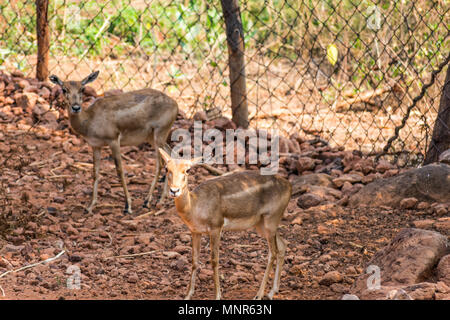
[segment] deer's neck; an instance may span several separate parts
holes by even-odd
[[[83,109],[80,113],[76,114],[70,114],[69,117],[70,123],[75,132],[84,136],[87,135],[88,129],[88,125],[89,121],[88,120],[88,116],[84,110]]]
[[[192,199],[191,194],[188,189],[189,188],[185,188],[181,195],[176,198],[175,199],[175,205],[178,213],[181,217],[181,218],[187,222],[191,220],[191,211]]]

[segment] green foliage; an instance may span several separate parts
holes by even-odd
[[[337,47],[338,64],[347,56],[346,73],[363,82],[367,75],[380,80],[385,72],[391,77],[403,76],[408,71],[404,66],[405,62],[420,72],[428,72],[437,65],[449,48],[448,32],[450,25],[448,10],[448,0],[441,1],[423,0],[416,1],[362,0],[240,0],[246,50],[261,49],[262,53],[273,58],[284,57],[294,61],[312,59],[326,62],[327,50],[331,45]],[[166,57],[176,54],[184,55],[188,59],[202,60],[207,56],[220,58],[227,50],[220,0],[156,0],[152,1],[120,0],[105,1],[91,0],[51,0],[49,10],[51,37],[51,54],[55,56],[126,57],[133,55],[156,55]],[[0,7],[0,63],[7,59],[21,61],[20,57],[35,54],[37,50],[35,30],[36,26],[34,0],[4,2]],[[381,14],[380,30],[368,29],[368,21],[373,18],[373,12],[369,10],[375,4]],[[382,65],[382,70],[373,71],[379,60],[387,57],[397,56]],[[204,61],[212,66],[218,66],[216,61]],[[379,46],[377,54],[375,45]]]

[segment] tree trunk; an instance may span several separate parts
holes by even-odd
[[[37,40],[38,48],[37,59],[36,76],[38,80],[43,81],[47,80],[48,74],[49,50],[49,41],[50,43],[48,20],[48,8],[49,0],[36,0],[37,20]]]
[[[450,148],[450,63],[447,69],[447,71],[445,80],[442,92],[438,114],[435,123],[433,131],[432,138],[424,161],[424,165],[438,161],[439,155],[446,150]]]
[[[246,87],[245,62],[244,57],[244,46],[243,29],[240,14],[238,0],[221,0],[222,9],[226,27],[227,41],[229,58],[230,80],[232,118],[233,122],[239,127],[248,128],[248,109]]]

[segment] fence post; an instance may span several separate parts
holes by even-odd
[[[233,122],[239,127],[248,128],[248,109],[246,87],[245,62],[244,57],[244,47],[243,30],[239,7],[238,0],[221,0],[222,9],[226,27],[227,42],[229,58],[230,82],[232,117]]]
[[[37,79],[41,81],[45,81],[47,79],[48,75],[49,49],[49,37],[48,14],[48,8],[49,0],[36,0],[37,20],[37,25],[36,29],[37,35],[37,43],[38,45],[36,75]]]
[[[444,151],[450,148],[450,62],[447,68],[446,78],[442,90],[439,109],[433,130],[432,139],[430,144],[424,161],[424,165],[438,161],[439,155]]]

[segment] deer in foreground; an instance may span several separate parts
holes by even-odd
[[[290,182],[280,176],[272,175],[262,175],[253,171],[244,171],[207,180],[196,187],[192,192],[188,188],[187,170],[201,159],[187,160],[173,158],[164,150],[160,149],[160,153],[166,164],[169,190],[170,197],[174,197],[176,209],[179,215],[191,231],[192,239],[192,270],[187,294],[185,299],[191,299],[194,292],[195,282],[197,274],[200,249],[201,235],[206,234],[210,236],[211,259],[214,280],[215,298],[220,300],[221,296],[219,277],[219,247],[222,230],[245,230],[253,228],[262,236],[266,238],[269,248],[268,263],[258,292],[255,299],[261,299],[264,295],[265,287],[274,263],[276,260],[276,267],[272,289],[267,296],[271,299],[278,292],[286,248],[286,244],[277,231],[281,219],[291,197],[292,189]]]
[[[120,150],[120,146],[134,146],[147,142],[154,146],[156,151],[156,163],[155,176],[144,204],[146,208],[152,199],[152,195],[160,174],[162,162],[159,152],[159,147],[164,147],[170,130],[176,118],[178,111],[177,103],[172,99],[163,93],[149,88],[117,95],[100,98],[86,109],[82,108],[82,101],[85,85],[93,81],[97,78],[99,71],[95,71],[81,81],[63,81],[54,75],[49,76],[50,81],[60,86],[65,97],[71,127],[75,132],[84,137],[93,150],[93,173],[94,177],[92,201],[87,210],[90,214],[97,203],[100,157],[101,159],[101,147],[109,146],[113,156],[117,172],[125,194],[125,213],[132,213],[131,206],[131,201],[124,175]],[[166,178],[160,202],[164,201],[167,185]]]

